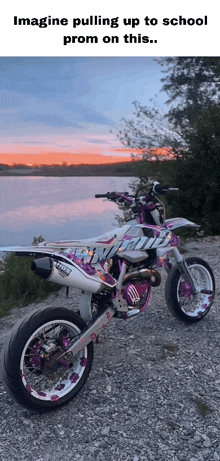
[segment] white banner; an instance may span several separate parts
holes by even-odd
[[[139,0],[135,2],[110,0],[110,2],[90,1],[76,2],[69,0],[62,2],[56,2],[49,0],[40,0],[33,2],[26,0],[8,0],[6,3],[2,2],[0,8],[0,56],[7,56],[128,56],[219,56],[218,15],[216,8],[217,2],[213,0],[206,2],[189,1],[181,2],[170,0],[158,0],[154,2],[145,2]]]

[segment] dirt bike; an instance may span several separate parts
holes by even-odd
[[[65,308],[55,307],[40,309],[29,314],[15,327],[3,352],[2,377],[3,384],[12,397],[27,408],[38,409],[49,409],[59,407],[77,395],[87,380],[92,366],[93,356],[93,343],[112,318],[128,319],[145,311],[149,303],[152,288],[160,286],[161,280],[160,268],[164,267],[168,275],[166,282],[165,295],[167,304],[172,313],[179,319],[188,322],[198,322],[209,312],[214,299],[215,283],[212,271],[207,263],[198,257],[183,258],[178,248],[180,242],[173,230],[183,227],[199,228],[197,224],[183,218],[165,219],[165,209],[158,196],[172,189],[154,182],[149,190],[144,193],[140,190],[135,194],[110,192],[95,196],[115,202],[123,210],[127,221],[124,225],[105,234],[91,239],[71,241],[43,242],[36,246],[0,248],[0,251],[13,252],[20,256],[31,256],[35,258],[32,264],[32,271],[44,279],[81,290],[78,313]]]

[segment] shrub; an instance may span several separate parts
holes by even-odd
[[[38,302],[44,299],[52,292],[57,292],[61,287],[60,285],[45,281],[31,271],[31,264],[33,258],[19,257],[12,254],[4,259],[4,267],[0,276],[0,317],[7,314],[10,309],[18,305],[25,306],[32,302]]]

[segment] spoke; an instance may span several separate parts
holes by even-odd
[[[29,344],[26,345],[26,350],[21,366],[24,382],[26,382],[26,387],[30,386],[32,390],[32,394],[39,399],[50,399],[54,394],[58,395],[64,395],[72,390],[76,384],[78,379],[81,379],[84,372],[84,367],[81,363],[82,352],[73,357],[71,361],[73,365],[69,369],[59,362],[59,359],[57,353],[59,347],[60,350],[60,343],[64,338],[68,338],[68,343],[73,342],[79,334],[74,325],[72,326],[64,321],[57,323],[53,321],[48,325],[40,328],[32,338]],[[45,346],[48,351],[47,354],[47,361],[42,362],[40,358],[42,349],[40,349]],[[46,368],[42,371],[39,366],[44,364]],[[51,368],[51,377],[49,371]],[[75,378],[71,379],[72,375]]]
[[[36,349],[35,349],[30,346],[28,346],[28,350],[29,349],[34,353],[36,353]],[[31,353],[27,354],[29,353],[25,353],[25,357],[32,356],[33,356]]]
[[[27,368],[27,370],[25,374],[27,377],[27,375],[30,376],[35,375],[36,377],[36,369],[37,371],[36,367],[35,369],[31,371]]]
[[[199,312],[204,305],[208,304],[206,295],[201,293],[201,290],[212,290],[212,281],[208,273],[204,269],[203,267],[191,267],[190,272],[191,276],[194,282],[195,286],[199,293],[196,296],[194,295],[187,294],[187,288],[186,290],[186,294],[184,294],[184,287],[181,291],[181,284],[183,285],[189,283],[181,277],[179,288],[179,300],[183,310],[188,313],[193,315],[193,313]]]
[[[40,334],[36,335],[35,338],[30,342],[33,343],[33,340],[36,344],[37,340],[36,342],[37,339],[42,342],[43,339],[41,334],[41,337]]]

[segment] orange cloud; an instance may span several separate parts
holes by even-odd
[[[106,156],[99,154],[94,153],[86,154],[84,153],[80,154],[68,153],[46,152],[44,153],[21,153],[15,153],[17,154],[9,153],[0,153],[0,163],[10,165],[17,164],[34,165],[34,164],[38,165],[45,164],[43,165],[61,164],[64,162],[75,165],[84,164],[92,164],[94,165],[115,163],[122,162],[127,162],[131,161],[131,157],[113,156]]]
[[[48,164],[61,164],[66,161],[69,164],[102,164],[126,161],[130,161],[131,149],[123,148],[116,135],[110,134],[93,134],[88,133],[84,134],[74,134],[51,136],[52,135],[38,136],[22,136],[13,138],[13,144],[8,142],[7,138],[1,139],[0,152],[0,163],[13,164]]]

